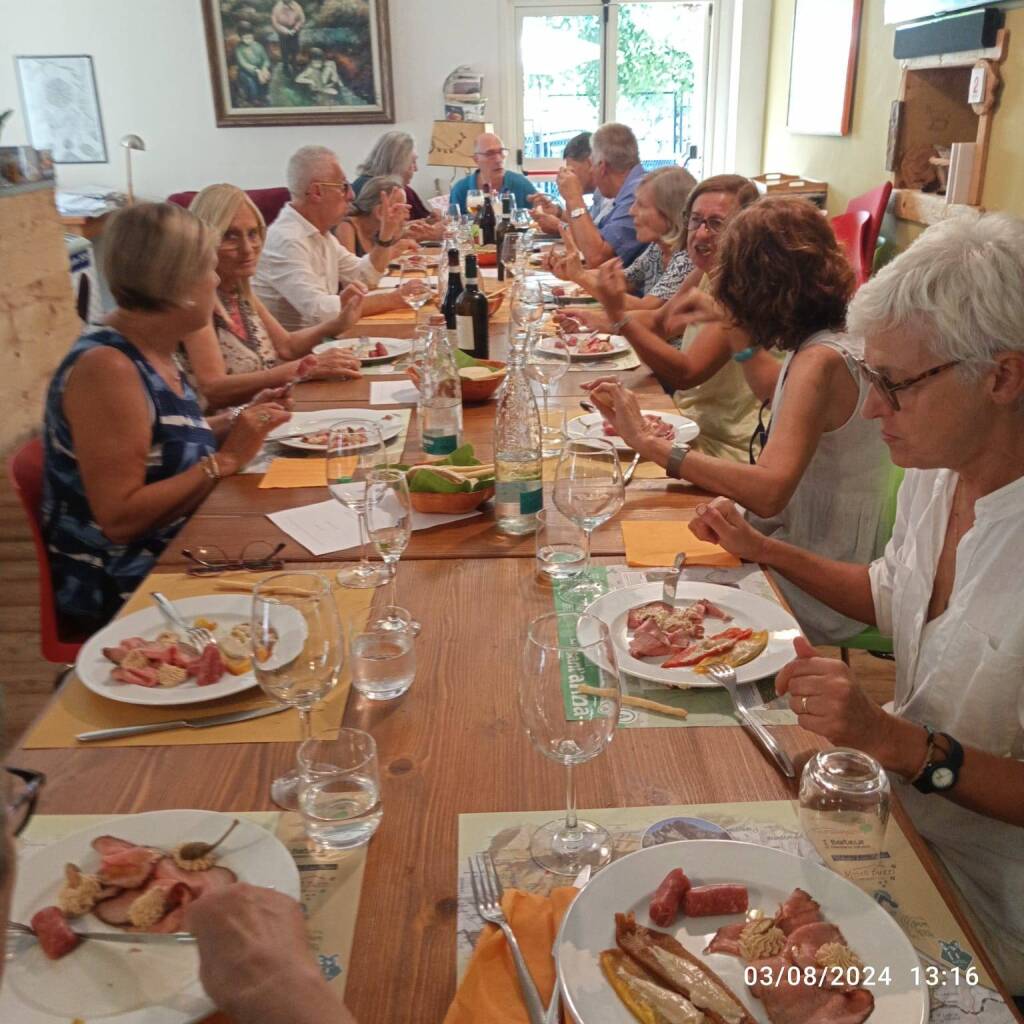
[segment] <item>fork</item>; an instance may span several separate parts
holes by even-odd
[[[513,957],[520,988],[531,1024],[544,1024],[545,1018],[544,1006],[525,962],[517,940],[501,908],[500,902],[503,890],[490,854],[479,854],[469,859],[470,877],[476,907],[481,918],[500,927],[504,933]]]
[[[737,682],[735,670],[731,667],[720,665],[708,666],[708,675],[716,682],[727,690],[742,724],[751,731],[778,767],[787,778],[795,778],[796,774],[792,761],[768,729],[752,713],[753,708],[761,703],[758,695],[756,699],[747,687],[741,688]]]
[[[159,592],[153,592],[150,596],[170,623],[185,634],[188,644],[194,648],[200,653],[209,645],[217,646],[216,638],[210,630],[187,623],[166,596]]]

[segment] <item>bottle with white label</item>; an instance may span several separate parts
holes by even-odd
[[[457,340],[458,348],[478,359],[489,359],[488,304],[487,298],[479,291],[477,277],[477,261],[475,256],[471,254],[466,257],[466,279],[464,289],[457,299],[455,310]]]
[[[540,417],[525,369],[526,353],[520,338],[512,346],[507,374],[495,417],[494,444],[496,479],[495,514],[498,528],[501,532],[517,535],[535,532],[537,514],[543,506],[542,457],[542,439]]]
[[[439,322],[432,321],[422,365],[418,406],[422,448],[426,454],[437,456],[449,455],[462,444],[462,411],[461,384],[453,354],[448,342],[446,327],[441,317]]]

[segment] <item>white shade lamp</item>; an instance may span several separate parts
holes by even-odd
[[[131,157],[132,159],[132,151],[146,151],[146,146],[142,138],[136,134],[126,134],[120,139],[120,144],[126,151],[127,192],[128,202],[130,203],[134,201]]]

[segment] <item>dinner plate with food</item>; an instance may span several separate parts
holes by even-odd
[[[609,358],[623,355],[632,350],[624,336],[604,333],[574,333],[547,337],[536,345],[537,351],[555,353],[562,351],[568,352],[571,360],[583,360]]]
[[[269,433],[267,439],[298,450],[323,452],[327,448],[332,427],[342,419],[358,419],[373,422],[379,427],[383,441],[387,444],[401,433],[404,419],[393,412],[368,409],[332,409],[294,412],[288,421],[280,425]],[[358,441],[361,427],[349,425],[348,430],[354,441]]]
[[[738,682],[750,682],[775,673],[793,658],[793,640],[801,633],[798,622],[786,609],[772,600],[727,586],[680,580],[674,605],[664,602],[661,582],[611,591],[591,603],[585,611],[608,625],[621,671],[640,679],[681,688],[717,686],[706,672],[714,663],[734,667]]]
[[[20,862],[10,919],[32,926],[40,942],[18,951],[6,966],[0,1005],[0,1020],[29,1024],[53,1024],[53,1020],[104,1020],[116,1024],[184,1024],[201,1020],[215,1008],[200,986],[198,957],[195,945],[156,940],[183,932],[184,909],[195,899],[237,881],[273,888],[297,899],[300,895],[299,873],[292,857],[274,834],[244,819],[202,810],[170,810],[123,816],[98,824],[34,850]],[[76,938],[76,931],[138,935],[138,942],[119,943]]]
[[[691,419],[680,415],[642,409],[642,414],[650,430],[657,436],[676,442],[692,442],[700,433],[699,425]],[[613,426],[599,413],[589,413],[570,420],[566,427],[570,439],[599,438],[608,439],[619,451],[632,451],[627,442],[616,434]]]
[[[335,339],[323,342],[314,347],[313,353],[318,354],[334,349],[353,353],[358,356],[362,365],[375,365],[392,361],[411,352],[412,344],[411,340],[385,337],[363,337],[359,338]]]
[[[179,631],[170,626],[156,606],[115,619],[91,637],[79,651],[75,668],[80,681],[91,691],[103,697],[125,703],[149,706],[182,706],[234,695],[256,685],[250,654],[251,596],[222,594],[174,600],[174,607],[188,624],[209,630],[217,642],[198,652]],[[301,651],[303,639],[298,623],[295,632],[278,639],[282,656],[290,650]]]
[[[697,1024],[799,1024],[834,1020],[849,1024],[924,1024],[928,1016],[928,993],[920,977],[918,956],[906,935],[883,908],[853,884],[812,861],[768,847],[727,840],[691,840],[644,848],[605,867],[578,895],[566,915],[555,946],[558,977],[565,1005],[579,1024]]]
[[[599,301],[575,282],[557,283],[551,287],[552,298],[556,305],[587,304],[595,304]]]

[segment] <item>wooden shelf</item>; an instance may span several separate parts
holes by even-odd
[[[917,190],[896,188],[892,191],[893,214],[900,219],[928,226],[950,218],[962,215],[966,213],[979,211],[980,207],[958,204],[947,204],[944,196],[933,193],[927,193]]]

